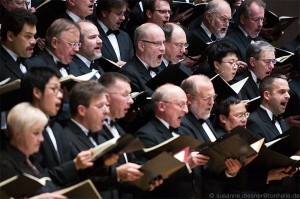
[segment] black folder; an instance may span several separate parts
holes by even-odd
[[[114,62],[104,57],[102,57],[96,60],[97,64],[99,64],[104,71],[107,72],[118,72],[120,68],[120,66],[119,66]]]
[[[7,111],[17,104],[22,102],[26,100],[25,98],[26,94],[20,87],[21,83],[21,81],[22,80],[18,79],[17,80],[10,82],[1,86],[0,87],[0,97],[1,107],[1,111]]]

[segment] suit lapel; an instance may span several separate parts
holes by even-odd
[[[136,63],[137,69],[137,70],[141,78],[146,82],[150,80],[152,78],[149,72],[140,60],[135,56],[134,55],[134,60],[137,64]]]
[[[19,66],[10,55],[1,45],[1,56],[4,63],[4,66],[13,73],[16,77],[16,79],[17,79],[21,78],[23,74],[22,71],[21,71]],[[3,67],[2,65],[1,67]]]
[[[269,116],[265,110],[260,107],[257,110],[258,115],[260,116],[262,120],[270,131],[269,132],[269,134],[274,134],[270,137],[276,137],[280,134],[276,127],[269,117]],[[264,132],[267,133],[268,133],[268,132]]]
[[[73,130],[71,131],[76,135],[83,145],[84,145],[88,148],[91,148],[95,147],[89,139],[84,133],[75,123],[71,121],[72,122],[68,123],[69,128]]]
[[[157,130],[158,134],[161,138],[164,141],[169,139],[173,137],[169,130],[170,129],[165,128],[167,127],[163,125],[165,124],[163,124],[156,118],[152,119],[154,120],[154,125]]]

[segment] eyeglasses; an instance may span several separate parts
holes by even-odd
[[[246,119],[249,117],[250,113],[248,112],[243,113],[238,115],[230,115],[233,116],[239,119],[245,118]]]
[[[165,41],[155,41],[141,40],[143,42],[154,44],[155,47],[158,48],[162,46],[165,46]]]
[[[105,104],[101,106],[96,106],[96,105],[94,106],[104,112],[105,111],[109,111],[109,104]]]
[[[277,63],[276,59],[257,59],[264,62],[267,64],[272,64],[270,63],[275,64]]]
[[[236,65],[234,66],[238,65],[238,61],[240,60],[233,60],[231,61],[221,61],[221,63],[227,63],[231,66],[233,66]]]
[[[25,5],[27,7],[28,6],[30,2],[29,2],[26,0],[9,0],[8,2],[17,4],[19,6]]]
[[[156,9],[158,10],[154,10],[160,13],[162,15],[166,15],[167,14],[172,15],[172,11],[170,10],[166,10]]]
[[[64,39],[60,38],[58,39],[65,41],[71,48],[75,49],[76,48],[80,48],[81,47],[81,43],[79,42],[70,42]]]
[[[260,22],[265,22],[266,20],[266,18],[262,18],[256,17],[255,18],[245,17],[257,23]]]
[[[173,104],[177,105],[180,109],[184,109],[187,105],[188,107],[188,103],[186,102],[179,103],[167,101],[161,101],[165,103]]]
[[[53,91],[53,93],[57,94],[56,95],[60,92],[62,95],[63,93],[63,89],[62,89],[58,87],[54,87],[46,86],[46,88],[48,88]]]
[[[185,48],[185,49],[188,48],[189,44],[187,43],[177,43],[169,42],[175,45],[176,47],[180,49]]]
[[[227,18],[218,14],[219,13],[211,13],[217,15],[220,20],[221,20],[223,24],[228,24],[233,23],[233,20],[231,18]]]
[[[108,94],[116,94],[121,96],[125,98],[131,98],[131,94],[130,93],[126,94],[128,93],[122,93],[112,92],[108,92]]]
[[[118,17],[123,17],[124,16],[125,18],[125,12],[120,12],[122,11],[118,12],[110,11],[113,13]]]
[[[206,97],[202,97],[196,94],[196,95],[193,96],[199,96],[200,99],[206,102],[213,100],[215,100],[217,98],[217,94],[210,96]]]

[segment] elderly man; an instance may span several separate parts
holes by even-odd
[[[235,80],[238,81],[246,77],[250,77],[249,78],[241,90],[240,93],[242,99],[252,99],[260,95],[258,88],[259,86],[260,80],[271,74],[272,71],[276,62],[275,57],[275,48],[270,44],[266,42],[262,41],[258,41],[253,43],[248,46],[246,54],[246,57],[248,66],[248,70],[247,70],[239,76],[236,77]]]
[[[37,66],[50,66],[52,67],[63,76],[68,76],[66,75],[72,74],[76,76],[80,75],[80,72],[77,66],[72,61],[74,54],[79,51],[79,47],[81,46],[79,39],[80,34],[79,27],[72,22],[68,20],[64,19],[56,19],[50,26],[47,31],[46,38],[46,50],[37,56],[32,58],[26,63],[28,67]]]
[[[224,38],[226,34],[231,20],[232,20],[231,15],[231,10],[229,5],[226,1],[220,0],[213,0],[207,4],[204,16],[203,22],[199,26],[192,30],[188,38],[188,42],[190,45],[188,49],[190,55],[196,55],[201,53],[207,45],[208,42],[219,40]]]
[[[160,66],[162,62],[165,51],[165,36],[163,31],[158,25],[151,23],[145,23],[137,28],[135,32],[135,36],[134,40],[136,51],[136,55],[126,64],[118,71],[124,74],[130,78],[131,82],[131,87],[133,91],[137,92],[146,91],[150,91],[152,94],[152,90],[145,85],[147,81],[154,77],[156,74],[162,70]]]
[[[23,74],[27,72],[27,70],[22,59],[31,57],[36,41],[34,37],[36,33],[36,28],[37,18],[30,12],[22,8],[19,8],[12,11],[8,12],[2,25],[1,32],[2,41],[2,45],[0,49],[0,67],[0,81],[8,78],[12,81],[21,78]]]
[[[122,66],[132,58],[134,54],[133,46],[130,38],[128,34],[120,29],[121,24],[125,19],[125,15],[127,4],[127,0],[111,0],[109,1],[98,1],[96,11],[97,15],[97,19],[94,23],[96,24],[100,34],[100,37],[103,42],[103,46],[102,51],[103,57],[115,62],[120,66]]]
[[[181,124],[181,120],[188,110],[187,107],[187,98],[185,93],[180,87],[170,84],[165,84],[156,89],[152,96],[152,106],[155,114],[149,122],[136,132],[136,136],[145,144],[145,147],[152,147],[171,138],[176,134],[182,134],[179,128]],[[152,198],[198,198],[199,196],[195,186],[194,188],[194,179],[188,171],[200,165],[206,164],[208,160],[208,156],[201,155],[196,152],[191,152],[188,158],[187,167],[183,168],[169,178],[165,180],[163,184],[155,190],[149,193]]]
[[[240,56],[240,60],[245,61],[247,61],[246,56],[246,51],[247,47],[254,41],[261,40],[263,39],[258,36],[262,28],[264,20],[265,20],[264,16],[265,10],[266,5],[264,1],[260,0],[245,0],[241,5],[239,8],[238,14],[239,22],[239,26],[236,27],[231,31],[226,36],[225,40],[230,42],[236,45],[239,50]]]

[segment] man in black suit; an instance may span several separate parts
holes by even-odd
[[[94,1],[96,0],[66,0],[66,6],[67,10],[66,11],[62,16],[64,18],[74,22],[78,22],[85,19],[88,16],[92,15],[94,10]]]
[[[246,56],[246,50],[249,45],[255,41],[264,40],[258,36],[262,28],[264,20],[265,9],[266,5],[264,1],[260,0],[246,0],[242,2],[239,8],[238,13],[239,25],[230,30],[226,36],[224,41],[228,41],[236,45],[238,49],[240,54],[239,53],[240,60],[245,62],[247,61]]]
[[[188,112],[186,95],[180,87],[170,84],[166,84],[156,89],[152,96],[152,103],[154,112],[154,116],[149,122],[136,132],[136,136],[143,142],[146,148],[152,147],[171,138],[177,134],[182,134],[178,129],[180,126],[182,117]],[[196,152],[191,152],[188,158],[188,162],[184,168],[175,173],[169,178],[165,180],[161,186],[149,193],[151,197],[166,198],[198,198],[198,189],[194,185],[192,170],[197,166],[206,164],[209,159],[205,156],[201,155]]]
[[[186,34],[183,29],[180,25],[173,23],[169,22],[165,24],[164,24],[162,28],[165,34],[165,40],[166,38],[165,47],[165,53],[162,64],[161,65],[162,67],[166,67],[170,64],[175,64],[179,63],[183,58],[184,60],[180,63],[185,66],[191,68],[189,69],[193,70],[198,66],[195,66],[200,57],[201,56],[197,56],[191,57],[185,56],[186,54],[186,50],[189,45],[186,38]]]
[[[100,33],[100,37],[103,42],[102,53],[104,57],[112,61],[117,63],[117,65],[122,66],[132,58],[134,54],[133,46],[130,38],[128,34],[120,29],[120,25],[125,19],[125,14],[126,10],[127,2],[126,0],[112,0],[108,1],[98,1],[96,10],[97,16],[97,20],[93,23],[95,23]]]
[[[119,103],[114,101],[115,98],[108,101],[106,91],[111,92],[110,95],[117,95],[120,97],[124,97],[119,94],[119,90],[111,90],[111,87],[105,89],[102,85],[95,81],[91,80],[86,82],[80,82],[73,87],[70,97],[70,105],[72,114],[72,118],[66,125],[65,130],[69,137],[73,145],[78,153],[84,150],[87,150],[101,144],[99,140],[106,142],[105,138],[99,139],[99,131],[102,129],[105,119],[110,112],[109,108],[112,103],[113,108],[112,111],[116,111],[117,106],[113,103]],[[140,165],[133,163],[128,159],[121,164],[113,165],[116,161],[115,155],[110,157],[104,158],[104,166],[102,163],[102,167],[106,168],[106,172],[97,177],[90,176],[91,178],[101,192],[102,197],[106,198],[123,197],[129,198],[129,194],[122,192],[122,188],[126,182],[137,180],[144,174],[139,170]],[[119,191],[116,188],[120,189],[119,194],[113,193]],[[119,108],[120,112],[126,111]],[[125,98],[129,99],[129,94]],[[131,187],[131,192],[133,188]],[[95,161],[95,165],[97,165]]]
[[[152,23],[145,23],[137,28],[135,32],[135,41],[136,55],[119,70],[119,72],[126,75],[131,81],[131,87],[134,92],[148,91],[152,94],[153,90],[146,86],[146,82],[155,76],[159,72],[162,70],[160,66],[162,62],[165,51],[165,45],[164,47],[165,38],[163,30],[157,25]]]
[[[92,166],[91,159],[92,155],[91,151],[84,151],[76,156],[71,144],[62,127],[62,126],[53,120],[50,120],[43,133],[44,141],[41,145],[39,153],[37,154],[40,164],[49,170],[50,176],[54,178],[56,183],[62,186],[66,186],[78,182],[80,178],[78,171]],[[26,73],[22,79],[21,87],[27,94],[27,101],[31,102],[36,107],[40,109],[45,113],[47,117],[54,117],[59,111],[63,95],[59,80],[59,74],[53,69],[49,67],[33,67]]]
[[[210,1],[207,5],[205,10],[203,22],[197,27],[191,31],[188,35],[188,42],[190,45],[188,49],[190,55],[199,55],[206,47],[208,42],[212,42],[214,41],[223,39],[225,36],[231,20],[231,10],[229,4],[225,1],[213,0],[215,1]]]
[[[31,57],[33,52],[36,41],[34,37],[36,33],[36,28],[37,18],[30,12],[22,8],[19,8],[9,12],[8,11],[1,28],[2,45],[0,49],[0,81],[10,78],[10,81],[16,80],[21,78],[23,74],[27,72],[27,69],[22,59]]]
[[[248,66],[248,70],[247,70],[240,75],[234,78],[237,82],[249,76],[249,78],[243,87],[240,92],[241,98],[246,100],[249,99],[249,100],[259,96],[260,94],[258,88],[261,80],[267,76],[270,75],[273,69],[276,62],[275,57],[275,48],[270,44],[264,41],[258,41],[249,45],[247,49],[246,56]]]
[[[286,107],[290,97],[289,92],[289,86],[285,76],[281,75],[275,75],[266,77],[261,81],[259,89],[261,96],[261,105],[252,113],[251,113],[246,127],[258,136],[264,138],[267,143],[277,136],[289,129],[287,123],[279,116],[284,113]]]
[[[83,75],[92,71],[98,71],[95,75],[95,79],[99,79],[100,75],[104,73],[103,69],[96,63],[95,64],[95,59],[99,59],[102,55],[101,50],[102,45],[102,41],[99,36],[99,32],[97,28],[93,23],[86,21],[82,21],[77,24],[80,28],[80,38],[81,46],[77,54],[74,56],[73,61],[78,67],[81,73],[81,75]]]
[[[189,111],[187,115],[182,119],[182,124],[181,129],[183,133],[191,136],[203,142],[205,141],[214,142],[217,138],[221,137],[223,133],[219,134],[215,131],[209,119],[214,104],[214,100],[216,96],[213,85],[209,78],[204,75],[193,75],[183,81],[181,87],[185,92],[187,96],[188,107]],[[199,168],[195,169],[195,176],[197,179],[197,186],[203,197],[208,197],[210,193],[224,193],[224,190],[226,181],[226,177],[234,177],[237,173],[241,166],[239,162],[235,159],[230,158],[225,161],[225,165],[227,166],[225,173],[217,174],[208,169],[210,167]]]
[[[57,19],[52,23],[48,29],[46,36],[46,49],[41,53],[37,56],[33,57],[25,62],[29,68],[33,66],[48,66],[52,67],[63,76],[68,76],[66,75],[72,74],[76,76],[80,75],[80,71],[76,64],[75,65],[72,61],[74,54],[79,51],[79,47],[81,46],[79,39],[80,34],[79,27],[72,22],[68,20],[64,19]]]

